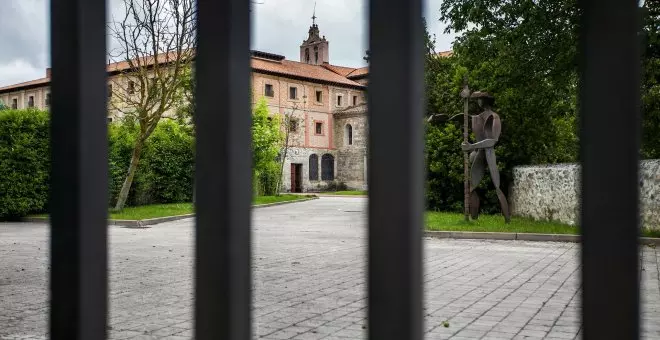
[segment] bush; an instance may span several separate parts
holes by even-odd
[[[135,139],[138,133],[137,125],[132,122],[128,121],[123,123],[117,123],[109,124],[108,128],[109,154],[109,206],[115,202],[120,191],[128,169]],[[131,199],[135,197],[136,185],[133,185],[129,194],[129,200],[126,205],[132,205]],[[138,169],[134,182],[139,182],[142,175],[141,169]]]
[[[49,114],[43,111],[31,110],[2,110],[0,114],[0,220],[19,218],[30,214],[46,212],[49,192],[50,155],[49,150]],[[192,191],[194,167],[194,138],[190,129],[170,121],[165,121],[160,123],[146,144],[138,170],[135,177],[135,184],[130,192],[128,205],[137,205],[163,203],[188,202],[192,200]],[[138,127],[133,121],[110,124],[108,128],[109,157],[109,208],[113,205],[125,178],[129,164]]]
[[[462,211],[464,186],[463,183],[463,155],[460,148],[463,138],[463,132],[458,124],[450,123],[443,125],[428,125],[427,128],[425,142],[425,157],[427,172],[426,193],[426,197],[428,208],[432,210],[453,211]]]
[[[253,191],[255,196],[273,196],[278,194],[277,189],[278,183],[278,179],[280,175],[280,165],[276,162],[271,162],[273,163],[263,165],[261,169],[253,170],[253,180],[254,186]]]
[[[188,202],[192,201],[194,169],[194,139],[189,129],[177,123],[170,121],[161,121],[145,144],[127,203],[130,206],[165,203]],[[109,141],[110,205],[116,202],[117,196],[125,179],[132,153],[135,139],[138,134],[138,125],[129,120],[119,123],[111,124],[109,128]]]
[[[252,168],[253,194],[257,196],[265,195],[270,196],[278,194],[278,186],[281,168],[281,164],[277,159],[280,145],[283,141],[283,134],[280,128],[281,121],[278,116],[270,116],[266,100],[262,97],[255,107],[252,114],[252,124],[251,128],[252,136]]]
[[[188,202],[192,201],[194,170],[194,138],[180,125],[171,121],[166,121],[160,123],[145,145],[139,171],[140,178],[136,186],[139,193],[135,199],[137,205],[161,203]]]
[[[24,216],[28,214],[43,211],[46,207],[48,199],[48,189],[50,161],[49,138],[49,119],[47,112],[32,110],[3,110],[0,114],[0,219],[11,219]]]

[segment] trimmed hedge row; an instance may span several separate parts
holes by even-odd
[[[0,219],[11,219],[23,216],[29,213],[42,211],[46,209],[48,194],[49,170],[50,166],[49,135],[49,117],[46,112],[31,110],[1,110],[0,115]]]
[[[49,116],[47,112],[32,110],[1,110],[0,115],[0,219],[5,220],[47,211],[50,160],[49,143]],[[187,202],[192,201],[194,161],[194,139],[190,130],[172,121],[162,121],[154,132],[146,144],[128,201],[128,205],[138,205],[162,203]],[[109,126],[109,206],[113,205],[125,177],[132,151],[133,142],[137,135],[137,126],[130,122],[114,123]]]

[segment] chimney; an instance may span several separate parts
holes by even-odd
[[[46,77],[50,79],[51,77],[51,72],[52,72],[51,68],[47,68],[46,71]]]

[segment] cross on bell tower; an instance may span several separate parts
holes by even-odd
[[[315,25],[315,19],[317,18],[315,14],[316,4],[316,2],[315,2],[313,14],[312,18],[313,20],[313,25]]]
[[[315,4],[312,18],[313,22],[308,31],[308,38],[304,40],[300,48],[300,61],[307,64],[318,65],[325,63],[329,63],[329,43],[324,36],[321,38],[318,26],[315,21],[318,18],[315,13],[316,3]]]

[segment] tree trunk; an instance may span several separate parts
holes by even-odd
[[[139,163],[142,151],[146,139],[140,137],[136,141],[132,155],[131,161],[129,166],[127,175],[120,191],[115,208],[115,210],[121,210],[124,206],[128,197],[129,192],[131,188],[134,177]]]
[[[289,141],[290,130],[289,129],[289,123],[290,117],[288,120],[285,115],[285,132],[286,130],[285,141],[284,150],[281,162],[281,167],[279,176],[277,181],[276,190],[277,192],[274,194],[278,195],[280,194],[282,190],[281,191],[283,173],[284,165],[285,164],[288,151]]]
[[[288,141],[289,143],[288,133],[287,133],[285,145],[282,159],[281,164],[280,174],[278,180],[278,184],[276,187],[276,191],[277,189],[276,195],[278,195],[282,192],[281,188],[283,183],[282,181],[284,165],[285,165],[287,155],[288,151]]]
[[[466,150],[464,153],[464,217],[465,221],[470,221],[470,185],[469,162],[469,154]],[[464,126],[463,137],[464,143],[468,143],[468,138],[469,134],[468,130],[469,122],[469,117],[468,113],[469,107],[469,96],[465,98],[464,109]]]

